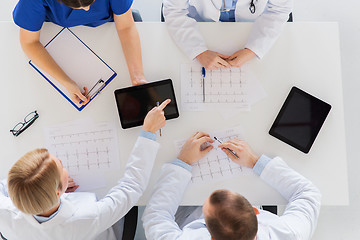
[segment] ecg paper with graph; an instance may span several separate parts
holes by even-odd
[[[68,171],[70,176],[77,179],[79,184],[86,184],[85,179],[89,179],[90,176],[95,175],[103,175],[103,171],[119,168],[119,153],[116,127],[115,124],[107,122],[100,123],[78,122],[54,127],[49,127],[45,129],[47,147],[50,153],[51,153],[61,160],[63,165]]]
[[[249,84],[251,84],[252,76],[249,72],[248,68],[245,64],[242,68],[230,68],[206,71],[204,84],[205,96],[205,102],[203,99],[202,67],[197,62],[192,64],[183,64],[181,67],[181,85],[182,109],[189,111],[205,111],[211,109],[233,109],[250,110],[251,103],[249,100]]]
[[[197,162],[192,165],[192,177],[191,179],[192,183],[205,183],[211,180],[221,180],[229,178],[236,176],[245,175],[252,175],[253,173],[251,169],[238,165],[228,158],[226,154],[218,147],[219,143],[216,141],[213,143],[214,149],[209,152],[205,157],[201,159]],[[209,134],[211,138],[217,137],[220,141],[224,142],[232,138],[237,138],[242,139],[240,126],[235,128],[228,129],[226,130],[213,132]],[[186,140],[179,140],[175,142],[175,147],[179,153]]]

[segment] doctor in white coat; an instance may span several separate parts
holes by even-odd
[[[214,69],[230,67],[239,67],[256,56],[261,59],[272,46],[280,34],[286,21],[287,21],[292,10],[293,0],[163,0],[163,12],[168,31],[181,50],[191,59],[198,59],[202,66],[209,70]],[[217,21],[230,22],[254,22],[253,26],[245,46],[232,54],[230,57],[217,52],[212,51],[207,47],[206,42],[197,27],[197,22],[219,22]]]
[[[142,218],[147,240],[195,239],[199,240],[203,239],[228,240],[252,240],[256,239],[261,240],[273,239],[282,240],[301,240],[310,239],[315,229],[321,204],[321,195],[318,189],[308,180],[287,166],[285,162],[278,157],[271,159],[264,155],[260,157],[253,152],[245,142],[237,139],[232,139],[218,146],[234,161],[243,166],[251,168],[261,179],[281,193],[288,202],[285,212],[281,217],[266,211],[253,209],[246,199],[239,194],[226,190],[218,190],[206,199],[202,209],[203,214],[200,218],[190,222],[181,228],[175,219],[175,215],[184,193],[191,180],[191,164],[197,161],[213,148],[211,146],[202,151],[200,147],[204,142],[213,142],[206,133],[195,133],[185,144],[177,159],[170,163],[166,163],[163,167],[158,181]],[[234,157],[226,148],[235,152],[239,158]]]
[[[166,100],[158,107],[153,108],[147,115],[144,121],[143,129],[135,144],[127,164],[124,175],[103,199],[97,201],[95,194],[82,192],[76,193],[64,193],[68,186],[68,175],[60,160],[48,153],[46,149],[37,149],[23,156],[12,168],[9,173],[8,182],[2,181],[0,185],[0,231],[4,237],[10,240],[32,240],[49,240],[53,239],[70,240],[88,240],[92,239],[111,240],[117,239],[111,226],[121,218],[135,205],[147,186],[148,182],[159,146],[156,140],[155,132],[166,124],[163,110],[171,100]],[[43,210],[46,204],[50,206]],[[36,200],[29,202],[32,198]],[[25,167],[27,171],[22,171]]]

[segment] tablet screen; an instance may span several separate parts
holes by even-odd
[[[159,103],[160,104],[165,100],[169,98],[171,101],[164,110],[165,115],[166,119],[178,118],[179,114],[174,91],[171,79],[168,79],[149,83],[116,90],[115,93],[115,97],[122,127],[124,129],[128,128],[142,125],[145,117],[148,112]]]
[[[326,118],[331,108],[331,106],[323,101],[295,87],[293,87],[290,92],[272,126],[269,132],[269,134],[285,142],[303,152],[308,153]]]

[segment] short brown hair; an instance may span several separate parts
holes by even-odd
[[[71,8],[77,9],[78,8],[85,7],[89,6],[94,3],[95,0],[58,0],[58,2],[62,3],[67,6]]]
[[[10,198],[16,207],[21,211],[27,214],[37,215],[48,211],[58,203],[58,198],[56,192],[59,189],[63,189],[60,172],[55,160],[51,159],[47,149],[36,149],[36,150],[29,152],[19,159],[11,168],[8,175],[8,185]]]
[[[227,190],[217,190],[210,195],[209,202],[211,206],[210,216],[206,216],[205,219],[207,227],[212,237],[216,240],[252,240],[255,238],[258,228],[257,218],[253,208],[246,198],[237,193],[233,193]]]

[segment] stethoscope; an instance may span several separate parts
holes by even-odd
[[[255,13],[256,9],[254,2],[254,1],[256,2],[259,0],[251,0],[249,8],[250,12],[253,14]],[[230,11],[230,9],[226,9],[225,6],[225,0],[222,0],[222,6],[219,10],[221,11],[219,12],[226,12]],[[215,5],[214,2],[213,4]],[[213,0],[212,1],[213,3]]]
[[[250,6],[249,9],[252,14],[254,14],[256,10],[255,3],[254,5],[254,0],[251,0]],[[258,1],[256,0],[255,0],[256,2]]]

